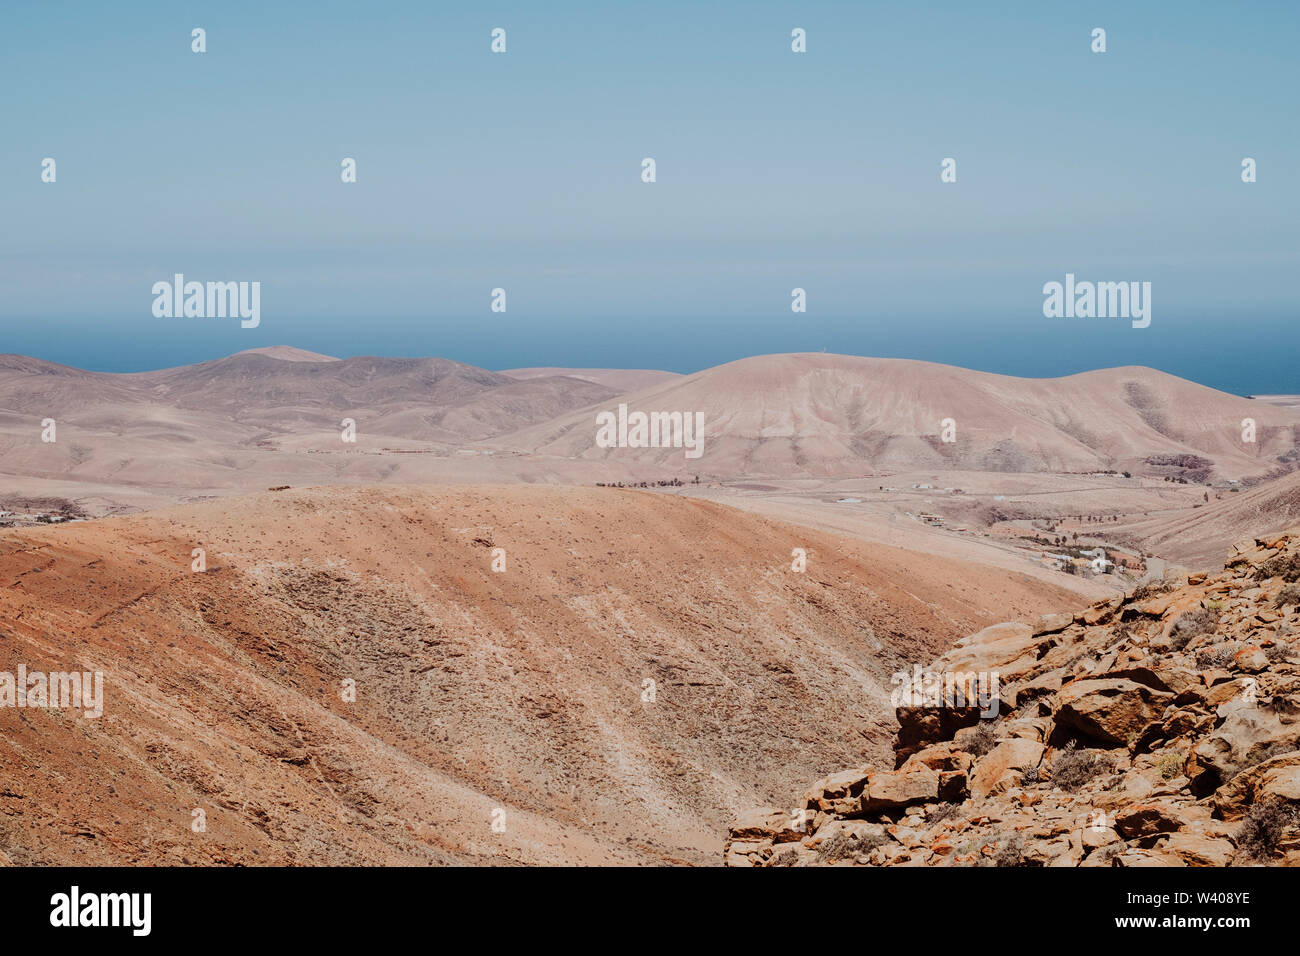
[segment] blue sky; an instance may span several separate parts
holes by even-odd
[[[0,8],[0,214],[0,348],[103,370],[133,370],[202,360],[250,347],[285,343],[335,354],[441,355],[493,368],[527,365],[656,366],[685,372],[756,353],[819,350],[922,358],[1017,374],[1052,375],[1116,364],[1148,364],[1238,392],[1299,391],[1300,139],[1295,118],[1300,7],[1292,3],[515,3],[11,3]],[[1153,324],[1139,331],[1120,319],[1044,319],[1041,286],[1068,273],[1091,279],[1152,281]],[[262,325],[247,330],[226,319],[155,319],[150,288],[177,271],[191,279],[261,281]],[[489,312],[490,289],[507,288],[508,313]],[[508,53],[489,53],[491,28],[507,29]],[[355,156],[359,182],[342,185],[339,162]],[[790,313],[790,289],[807,289],[808,313]],[[957,159],[958,183],[939,182],[940,160]],[[1243,156],[1257,159],[1259,182],[1240,182]],[[190,52],[190,30],[206,28],[208,53]],[[790,30],[807,30],[808,53],[791,53]],[[44,156],[57,160],[58,183],[39,181]],[[1094,26],[1107,29],[1107,53],[1089,51]],[[644,156],[656,158],[658,182],[639,181]]]

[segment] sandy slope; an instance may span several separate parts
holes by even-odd
[[[636,369],[592,369],[549,367],[506,369],[501,374],[520,379],[542,378],[554,376],[563,376],[597,383],[611,388],[619,392],[627,392],[639,390],[685,377],[679,373],[658,370]]]
[[[878,470],[1084,471],[1107,468],[1142,471],[1152,455],[1201,455],[1213,461],[1224,478],[1267,472],[1278,456],[1295,448],[1300,417],[1296,411],[1223,393],[1149,368],[1130,367],[1089,372],[1058,379],[1021,379],[917,361],[809,353],[743,359],[624,396],[630,410],[702,412],[707,425],[704,457],[688,462],[678,449],[601,449],[595,446],[595,409],[576,411],[497,440],[514,447],[593,460],[630,457],[718,476],[842,476]],[[1241,443],[1241,420],[1256,418],[1258,441],[1251,446]],[[956,442],[941,442],[941,423],[950,417],[956,425]]]
[[[1300,523],[1300,473],[1293,473],[1243,492],[1228,494],[1196,509],[1125,525],[1117,529],[1117,535],[1141,542],[1158,553],[1192,567],[1221,567],[1229,546],[1239,541]]]
[[[347,863],[716,861],[729,815],[740,807],[773,800],[822,772],[881,752],[893,728],[883,688],[894,670],[931,658],[959,636],[996,620],[1079,605],[1079,598],[1025,575],[804,530],[705,501],[633,491],[513,486],[475,489],[341,488],[266,493],[91,523],[0,532],[0,670],[103,670],[106,714],[96,722],[62,711],[0,709],[0,851],[15,863]],[[793,547],[809,551],[806,574],[789,571]],[[207,550],[207,572],[189,570],[194,547]],[[506,548],[507,571],[490,571],[493,547]],[[207,832],[191,832],[193,810],[206,812]],[[340,687],[355,679],[357,702],[343,702]],[[497,807],[507,814],[504,834],[490,828]],[[645,679],[656,681],[655,702],[641,700]]]
[[[340,361],[336,357],[288,346],[279,345],[245,350],[235,354],[244,355],[262,355],[286,361],[293,361],[315,363]]]

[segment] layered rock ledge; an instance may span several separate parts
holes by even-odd
[[[1000,624],[965,638],[928,668],[935,675],[997,675],[995,702],[906,702],[898,707],[894,767],[863,766],[829,774],[786,808],[761,808],[739,814],[723,853],[729,866],[832,865],[911,866],[1198,866],[1300,865],[1300,528],[1235,545],[1221,574],[1172,569],[1162,581],[1072,614],[1051,615],[1031,624]]]

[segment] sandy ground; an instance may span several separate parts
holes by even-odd
[[[0,846],[13,863],[717,863],[729,816],[738,808],[773,801],[824,772],[883,754],[893,723],[886,696],[892,672],[932,658],[959,636],[998,620],[1080,606],[1081,596],[1027,571],[850,540],[702,500],[638,491],[510,486],[463,488],[333,488],[264,493],[79,524],[0,531],[0,671],[101,671],[105,713],[97,721],[66,710],[0,708]],[[807,572],[790,570],[794,548],[807,551]],[[191,571],[194,548],[206,550],[206,572]],[[491,570],[495,547],[505,549],[506,571]],[[355,702],[343,699],[347,680],[355,681]]]

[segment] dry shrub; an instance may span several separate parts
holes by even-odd
[[[1071,741],[1063,747],[1059,755],[1052,761],[1050,769],[1052,783],[1056,788],[1070,792],[1075,792],[1095,778],[1113,769],[1113,763],[1109,756],[1096,751],[1079,749],[1077,742]]]
[[[1287,829],[1300,824],[1300,813],[1294,805],[1277,799],[1271,799],[1256,804],[1247,812],[1236,834],[1237,861],[1260,861],[1269,859],[1273,856],[1284,833]]]

